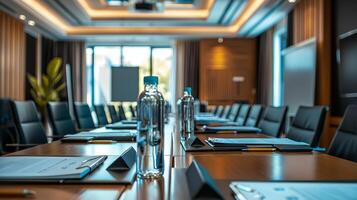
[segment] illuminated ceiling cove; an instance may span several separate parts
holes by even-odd
[[[13,1],[0,2],[0,9],[7,8],[7,11],[11,10],[13,15],[26,14],[36,21],[36,26],[59,38],[72,38],[105,35],[109,35],[113,36],[120,35],[150,35],[186,37],[254,37],[280,19],[294,6],[286,0],[191,0],[190,3],[180,3],[180,1],[171,1],[165,2],[165,9],[161,12],[135,12],[128,9],[128,5],[124,4],[112,4],[105,0],[17,0]],[[269,22],[266,21],[267,18],[273,18]]]

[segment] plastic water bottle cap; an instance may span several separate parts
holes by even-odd
[[[184,90],[186,92],[190,95],[192,94],[192,88],[190,87],[185,87]]]
[[[144,79],[144,84],[152,84],[157,85],[158,83],[158,77],[156,76],[145,76]]]

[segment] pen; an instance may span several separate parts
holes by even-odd
[[[110,140],[91,140],[87,142],[90,144],[111,144],[116,143],[116,141]]]
[[[17,189],[9,188],[7,189],[0,189],[0,196],[13,197],[26,197],[33,196],[37,193],[31,190],[25,189]]]
[[[258,151],[267,152],[276,151],[276,148],[270,148],[266,147],[262,148],[256,147],[258,148],[246,148],[241,150],[244,151]]]

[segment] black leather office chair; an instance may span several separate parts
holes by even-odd
[[[114,105],[107,105],[108,109],[111,119],[111,123],[119,122],[120,120],[117,112]]]
[[[14,114],[12,106],[13,102],[9,99],[0,99],[0,151],[0,155],[2,155],[6,153],[11,152],[18,150],[18,148],[14,147],[8,147],[7,144],[13,144],[18,143],[18,133],[16,125],[14,120]]]
[[[263,106],[261,105],[253,105],[250,110],[248,116],[244,125],[247,126],[252,127],[256,127],[258,125],[261,115],[263,111]]]
[[[108,120],[107,119],[105,110],[104,105],[95,105],[94,108],[98,121],[98,125],[100,126],[104,126],[108,124]]]
[[[217,115],[218,110],[218,106],[217,105],[213,105],[211,111],[214,115]]]
[[[287,111],[288,108],[284,106],[282,107],[274,107],[270,106],[265,109],[265,112],[262,118],[259,123],[258,128],[262,129],[262,133],[275,137],[280,137],[283,128],[283,124],[284,124]]]
[[[230,105],[226,105],[224,108],[223,115],[221,117],[226,119],[226,117],[227,119],[230,113],[231,109],[232,106]]]
[[[246,120],[250,109],[250,105],[248,104],[242,104],[236,119],[235,122],[236,125],[240,126],[244,126]]]
[[[48,143],[46,133],[41,121],[39,118],[39,115],[35,105],[33,101],[15,101],[14,104],[15,121],[19,134],[19,140],[20,144],[41,144]]]
[[[136,118],[136,108],[132,105],[130,105],[129,108],[132,115],[132,118]]]
[[[91,113],[89,106],[85,103],[77,103],[79,102],[75,103],[75,108],[77,125],[79,129],[94,129],[95,127]]]
[[[311,107],[305,106],[300,106],[292,123],[286,135],[286,137],[293,140],[310,144],[311,147],[317,147],[319,143],[320,137],[322,133],[325,120],[326,116],[327,108],[322,106],[315,106]]]
[[[119,115],[120,122],[122,120],[127,120],[127,119],[123,105],[119,105],[118,109]]]
[[[357,162],[357,105],[350,105],[346,110],[342,121],[332,141],[328,151],[329,154],[335,156],[352,161]]]
[[[239,111],[241,107],[241,105],[237,103],[233,104],[229,115],[228,118],[231,122],[234,122],[236,119],[238,115]]]
[[[219,117],[221,117],[223,114],[224,110],[224,106],[223,105],[219,105],[218,108],[216,116]]]
[[[52,128],[53,134],[55,136],[63,136],[67,134],[74,134],[77,132],[75,126],[75,125],[70,115],[69,110],[68,104],[65,102],[49,102],[47,106],[49,121]]]

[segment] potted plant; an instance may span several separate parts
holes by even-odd
[[[29,74],[27,76],[30,84],[32,88],[30,92],[35,102],[43,116],[43,120],[47,128],[47,122],[46,117],[47,119],[46,107],[47,103],[51,101],[59,101],[59,94],[65,87],[65,82],[60,82],[62,79],[64,74],[62,70],[60,70],[62,62],[61,58],[55,57],[48,64],[46,69],[46,73],[42,74],[41,81],[36,79],[37,78]]]

